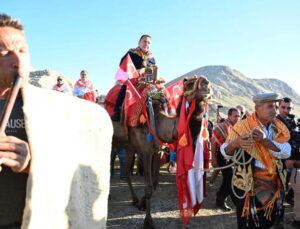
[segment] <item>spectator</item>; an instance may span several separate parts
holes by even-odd
[[[292,130],[296,128],[296,124],[294,119],[294,115],[291,114],[291,111],[293,107],[293,104],[291,99],[287,97],[286,97],[279,101],[278,107],[278,111],[277,118],[285,124],[289,130],[291,135],[290,141],[289,141],[292,146],[293,139]],[[285,201],[288,203],[293,204],[294,195],[293,190],[291,187],[289,190],[289,184],[288,186],[290,179],[292,170],[291,168],[287,168],[286,188],[287,192],[286,196],[285,197]]]
[[[71,90],[67,83],[65,83],[63,78],[62,76],[58,76],[57,78],[57,82],[53,87],[52,89],[56,91],[65,93],[69,93]]]
[[[293,107],[292,99],[285,97],[279,102],[278,113],[277,118],[285,124],[289,130],[291,135],[290,143],[292,147],[291,156],[286,162],[287,172],[286,184],[288,192],[285,198],[288,203],[294,204],[293,210],[294,212],[294,219],[293,224],[296,228],[300,228],[300,176],[298,173],[300,170],[300,156],[299,152],[300,148],[299,142],[300,142],[299,136],[300,137],[299,131],[296,131],[297,126],[299,129],[299,124],[296,124],[294,118],[295,116],[290,113]],[[288,189],[288,185],[289,181],[291,183],[291,187],[292,188]]]
[[[223,122],[214,127],[212,136],[211,145],[212,163],[213,167],[222,167],[227,165],[232,162],[225,159],[222,155],[220,151],[220,147],[225,141],[228,135],[230,130],[240,118],[240,114],[238,109],[234,108],[229,108],[227,115],[227,119]],[[226,203],[226,198],[231,194],[231,190],[232,168],[230,167],[221,170],[223,179],[220,187],[217,193],[216,202],[216,206],[221,209],[225,211],[230,211],[231,209]]]
[[[236,110],[237,109],[240,111],[241,119],[245,119],[246,117],[250,115],[248,111],[246,110],[245,106],[241,105],[237,105],[239,106],[236,106]]]
[[[73,95],[80,98],[94,102],[96,102],[96,96],[94,91],[92,82],[88,79],[88,72],[84,70],[82,70],[80,74],[80,78],[75,84],[73,92]]]

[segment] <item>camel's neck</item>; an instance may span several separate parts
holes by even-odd
[[[166,116],[160,113],[157,115],[156,122],[156,129],[157,135],[163,142],[170,143],[174,142],[175,138],[176,140],[177,132],[177,127],[178,119],[177,117],[173,118],[166,117]]]
[[[201,120],[197,118],[201,117],[201,115],[203,111],[203,109],[200,102],[196,102],[196,106],[191,118],[189,122],[189,125],[191,132],[193,140],[194,138],[195,140],[200,132],[201,126]],[[176,109],[178,117],[180,117],[180,115],[182,103],[183,102],[187,100],[183,100],[183,96],[182,96],[178,105],[177,109]]]

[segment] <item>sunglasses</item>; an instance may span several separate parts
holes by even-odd
[[[62,81],[62,79],[57,79],[57,81]]]
[[[291,107],[281,106],[282,110],[283,109],[291,110],[293,108]]]

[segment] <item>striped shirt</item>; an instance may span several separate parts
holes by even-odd
[[[273,140],[274,138],[274,131],[273,131],[276,126],[272,123],[267,127],[265,126],[260,123],[261,128],[264,133],[264,138],[266,138],[272,141],[273,143],[279,150],[278,152],[274,151],[271,151],[271,152],[276,158],[281,159],[286,159],[290,157],[291,151],[291,147],[289,143],[288,142],[284,143],[279,143]],[[228,143],[224,143],[220,148],[220,150],[225,159],[229,160],[234,156],[227,155],[225,151],[225,149],[228,145]],[[256,167],[264,169],[265,167],[265,165],[260,161],[256,160],[255,163],[255,165]]]

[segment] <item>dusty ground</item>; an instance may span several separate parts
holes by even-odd
[[[112,229],[127,229],[125,228],[138,229],[143,228],[143,222],[146,212],[140,211],[132,206],[128,187],[126,182],[119,179],[119,174],[117,169],[115,175],[111,181],[111,197],[109,201],[109,210],[108,215],[107,228]],[[168,174],[164,168],[161,170],[160,183],[152,198],[152,215],[156,229],[170,229],[183,228],[179,217],[178,210],[176,187],[174,174]],[[189,226],[190,229],[198,228],[213,229],[232,229],[237,228],[236,221],[235,212],[233,211],[226,213],[215,208],[215,194],[220,184],[221,176],[219,175],[216,181],[212,186],[208,181],[207,183],[207,195],[201,208],[199,213],[190,221]],[[143,194],[144,190],[143,182],[143,178],[135,175],[133,179],[134,186],[140,198]],[[292,215],[292,207],[289,205],[286,206],[286,214],[284,226],[275,228],[280,228],[291,229]],[[229,202],[229,204],[232,208],[234,205]]]

